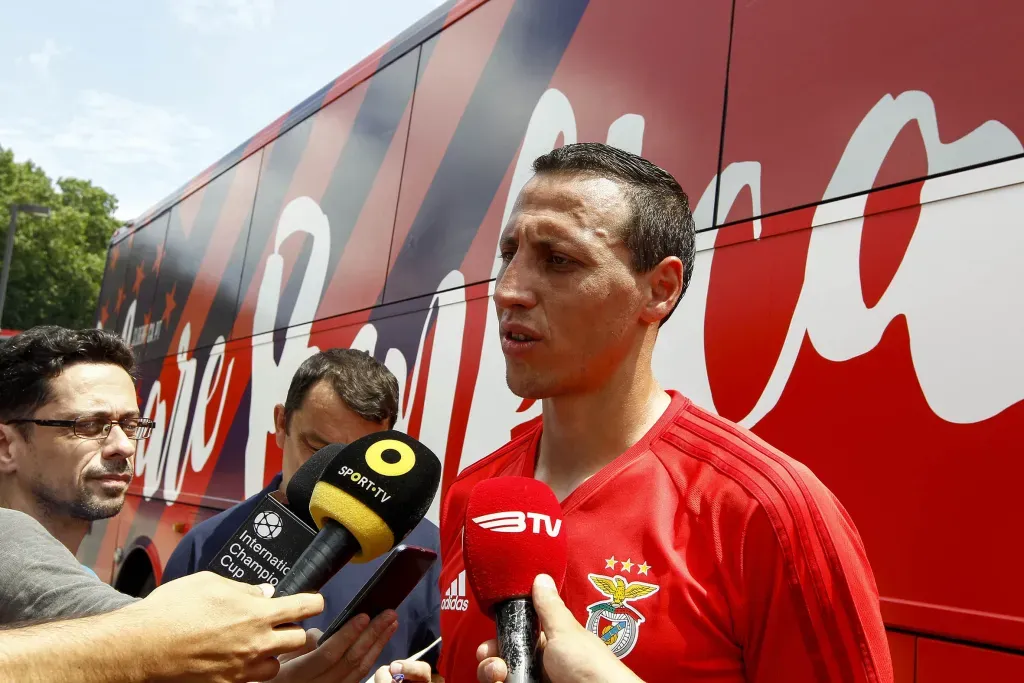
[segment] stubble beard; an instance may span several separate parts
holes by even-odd
[[[90,522],[109,518],[119,514],[124,504],[126,494],[106,495],[102,492],[98,493],[91,492],[87,487],[88,475],[84,472],[72,499],[67,500],[44,481],[35,481],[31,491],[39,504],[42,513],[52,518],[74,519]],[[125,469],[110,470],[111,473],[123,473]]]
[[[124,495],[113,497],[98,496],[81,489],[77,490],[74,500],[62,500],[50,490],[39,486],[33,493],[39,502],[44,514],[54,518],[62,517],[91,522],[109,518],[117,515],[122,509],[124,502]]]

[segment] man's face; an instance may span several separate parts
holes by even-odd
[[[353,411],[340,399],[328,380],[321,380],[311,387],[300,407],[291,414],[290,426],[285,424],[284,405],[275,406],[276,441],[283,452],[282,468],[283,474],[281,489],[286,488],[292,476],[316,451],[331,443],[350,443],[366,435],[388,429],[387,420],[380,423],[367,420]]]
[[[72,428],[25,425],[26,438],[12,428],[7,428],[8,444],[17,484],[34,496],[44,514],[90,521],[112,517],[120,511],[133,474],[133,459],[137,442],[128,438],[118,425],[113,425],[105,438],[84,439],[76,436]],[[35,412],[33,419],[64,420],[91,417],[101,420],[115,420],[139,416],[135,386],[130,376],[121,367],[111,364],[79,363],[67,368],[49,383],[54,398]]]
[[[497,278],[494,295],[509,388],[519,397],[541,399],[568,393],[591,391],[603,385],[620,366],[646,330],[643,318],[651,300],[650,276],[634,273],[623,237],[632,211],[619,183],[605,178],[540,174],[526,184],[499,240],[503,264]]]

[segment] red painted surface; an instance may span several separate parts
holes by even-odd
[[[901,633],[887,632],[889,648],[893,666],[894,683],[915,683],[915,677],[916,637]]]
[[[961,645],[920,638],[917,645],[917,676],[916,683],[963,683],[968,681],[1007,682],[1024,680],[1024,656],[1010,654]]]

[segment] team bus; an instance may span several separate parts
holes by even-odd
[[[464,0],[447,3],[265,128],[137,220],[111,243],[95,323],[124,336],[140,358],[140,407],[159,426],[139,447],[129,499],[121,515],[93,527],[79,558],[120,590],[143,595],[157,584],[172,548],[193,525],[260,490],[281,467],[271,416],[299,363],[320,348],[362,348],[387,364],[402,385],[398,428],[421,440],[444,460],[442,487],[427,517],[436,523],[441,496],[461,469],[487,455],[540,409],[508,391],[491,302],[500,230],[536,156],[564,143],[599,140],[643,155],[676,175],[691,198],[699,231],[697,260],[690,290],[660,335],[655,363],[662,384],[747,427],[811,468],[840,499],[860,529],[877,581],[899,683],[1024,680],[1024,609],[1021,483],[1024,477],[1024,93],[1024,6],[1012,0],[866,0],[838,3],[815,0]],[[623,489],[621,505],[643,505]]]

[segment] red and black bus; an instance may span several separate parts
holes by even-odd
[[[160,582],[163,563],[189,526],[260,490],[281,466],[271,416],[298,364],[316,348],[366,348],[393,370],[402,387],[400,427],[444,458],[444,488],[460,469],[489,453],[540,408],[508,392],[491,303],[498,233],[535,156],[563,143],[596,139],[642,154],[674,174],[691,196],[698,228],[698,258],[691,288],[659,339],[655,366],[662,383],[752,430],[810,467],[837,495],[859,526],[878,581],[899,683],[1024,679],[1024,600],[1019,495],[1024,430],[1024,91],[1022,87],[1024,8],[1019,2],[752,0],[464,0],[446,4],[264,129],[137,220],[110,247],[95,324],[124,335],[141,358],[140,405],[159,427],[139,448],[130,496],[122,515],[94,526],[79,557],[120,589],[141,594]]]

